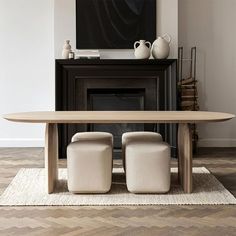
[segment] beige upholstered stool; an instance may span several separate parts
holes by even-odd
[[[148,142],[149,141],[157,142],[161,142],[163,141],[162,136],[158,133],[143,131],[137,131],[135,132],[127,132],[122,135],[122,158],[124,170],[125,170],[125,148],[128,143],[129,145],[129,142],[139,141],[143,141],[144,140]]]
[[[131,133],[123,135],[122,141],[123,145],[123,149],[125,152],[125,163],[126,177],[127,187],[130,192],[137,193],[164,193],[169,191],[170,187],[170,148],[167,143],[163,142],[159,134],[153,133],[144,133],[143,137],[139,132],[139,137],[134,134],[134,138],[131,137]],[[127,139],[127,135],[129,136]]]
[[[112,155],[113,137],[111,134],[103,132],[86,132],[75,134],[72,138],[72,143],[69,144],[67,148],[67,159],[68,181],[68,187],[69,191],[76,193],[104,193],[109,191],[111,186],[112,176]]]

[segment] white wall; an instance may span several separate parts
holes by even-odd
[[[53,1],[45,0],[0,0],[0,85],[0,114],[23,111],[44,110],[49,110],[54,109],[54,38],[53,34],[54,12],[54,5]],[[41,125],[19,124],[6,121],[0,118],[0,146],[39,146],[43,145],[44,133],[44,127]]]
[[[0,0],[0,86],[0,114],[22,111],[37,110],[50,110],[54,109],[55,92],[54,87],[54,52],[56,57],[60,57],[63,41],[68,38],[72,40],[72,45],[75,46],[75,21],[74,0],[55,0],[55,9],[53,0]],[[199,83],[200,107],[204,110],[230,112],[236,114],[236,95],[235,91],[236,85],[235,75],[236,71],[236,32],[234,28],[236,4],[236,0],[179,0],[179,35],[177,30],[178,18],[178,0],[157,0],[157,24],[158,36],[168,32],[173,38],[171,57],[177,57],[177,43],[188,48],[194,45],[198,46],[198,71],[197,76]],[[20,124],[10,122],[0,119],[0,146],[43,146],[44,127],[40,125]],[[200,144],[207,146],[236,146],[236,120],[230,122],[200,126]],[[104,56],[114,55],[118,57],[117,53],[125,53],[120,51]],[[126,52],[126,57],[131,57],[132,53]]]
[[[169,58],[177,58],[178,56],[178,0],[157,0],[157,36],[159,36],[163,35],[167,33],[171,35],[172,39],[171,46],[170,54]]]
[[[62,46],[65,39],[71,39],[73,48],[75,48],[75,0],[0,0],[0,63],[1,67],[0,72],[0,115],[13,112],[44,110],[53,110],[55,97],[54,78],[54,55],[60,59]],[[43,146],[44,133],[44,129],[43,125],[14,123],[0,119],[0,146],[4,147],[11,146]],[[159,36],[167,32],[173,37],[173,41],[171,51],[171,57],[177,57],[177,41],[178,37],[177,28],[178,0],[157,0],[158,18],[157,27]],[[104,57],[133,58],[133,51],[122,51],[105,52],[107,51],[102,52]]]
[[[197,46],[197,78],[199,81],[199,88],[200,106],[201,110],[228,112],[236,114],[236,94],[235,90],[236,86],[236,32],[235,28],[236,16],[236,0],[179,0],[179,45],[183,45],[187,50],[192,46]],[[232,121],[224,123],[205,125],[199,125],[200,139],[199,145],[204,146],[236,146],[236,118]]]
[[[54,38],[55,54],[55,58],[61,58],[61,54],[63,45],[65,41],[65,40],[69,39],[71,41],[70,44],[72,45],[72,49],[76,49],[76,19],[75,0],[54,0]]]
[[[76,40],[75,17],[76,19],[75,10],[75,0],[56,0],[55,3],[55,58],[61,58],[61,52],[63,44],[66,39],[70,39],[71,41],[72,48],[75,49]],[[170,58],[177,58],[178,38],[178,0],[157,0],[157,35],[159,36],[169,32],[173,39],[171,45]],[[134,58],[133,50],[100,50],[101,58]]]

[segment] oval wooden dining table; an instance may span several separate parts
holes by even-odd
[[[229,120],[235,117],[234,115],[226,113],[197,111],[46,111],[30,112],[7,114],[2,117],[8,120],[16,122],[35,123],[46,123],[45,148],[45,156],[46,180],[47,193],[51,193],[53,192],[58,179],[58,135],[57,124],[64,123],[81,123],[85,124],[94,123],[110,123],[108,124],[117,123],[174,123],[178,124],[178,171],[180,184],[181,184],[185,193],[191,193],[193,189],[192,176],[192,139],[190,125],[194,123],[222,122]]]

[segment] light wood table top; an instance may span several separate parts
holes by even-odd
[[[37,112],[30,112],[7,114],[2,117],[8,120],[16,122],[35,123],[194,123],[215,122],[219,122],[229,120],[235,117],[235,115],[227,113],[212,112],[198,111],[41,111]]]

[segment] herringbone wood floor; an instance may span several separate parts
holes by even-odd
[[[166,235],[170,236],[185,235],[217,236],[236,235],[236,206],[138,206],[116,207],[111,207],[0,207],[0,235],[67,235],[124,235]],[[201,149],[195,157],[194,162],[194,166],[206,166],[236,197],[236,149],[217,149]],[[0,195],[21,167],[43,167],[43,148],[2,148],[0,151]],[[60,166],[65,166],[65,161],[60,161]],[[177,165],[173,159],[173,165]],[[116,161],[115,165],[121,165]]]

